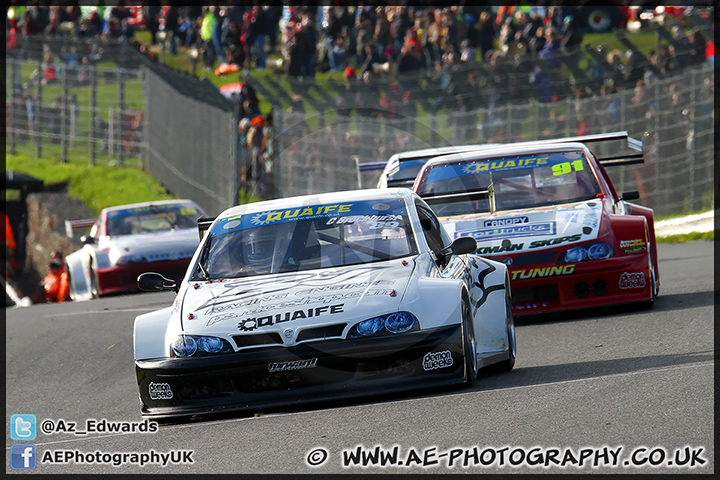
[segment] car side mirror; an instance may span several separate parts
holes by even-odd
[[[155,272],[147,272],[138,276],[137,280],[137,284],[140,289],[144,291],[167,291],[171,290],[177,292],[179,291],[179,287],[175,281],[167,278]]]
[[[465,254],[474,253],[477,249],[477,244],[476,240],[472,237],[460,237],[455,239],[450,246],[445,248],[440,253],[445,256],[452,254],[458,255]]]
[[[96,242],[94,237],[88,235],[84,235],[80,237],[80,241],[84,244],[95,244]]]
[[[640,198],[640,195],[638,191],[631,191],[627,192],[624,192],[621,197],[621,200],[626,201],[631,200],[635,200]]]

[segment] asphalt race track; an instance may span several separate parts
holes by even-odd
[[[34,473],[188,473],[554,473],[714,473],[714,286],[712,241],[659,246],[661,293],[652,309],[592,312],[559,319],[523,320],[517,328],[518,358],[514,372],[482,377],[472,389],[454,388],[390,397],[309,406],[286,411],[209,418],[182,424],[165,423],[155,433],[39,433],[34,441],[13,440],[6,429],[6,472],[11,473],[11,444],[34,444],[40,460]],[[170,305],[174,297],[172,292],[121,296],[74,304],[42,305],[6,310],[6,424],[14,414],[35,414],[38,430],[50,420],[55,428],[85,430],[88,419],[141,423],[133,360],[132,331],[134,315]],[[152,451],[165,454],[179,450],[191,451],[192,464],[144,465],[58,463],[67,455],[85,454],[87,459],[121,459],[110,454]],[[370,451],[377,445],[391,453],[395,446],[401,466],[343,467],[343,451],[356,452],[358,445]],[[613,460],[618,448],[617,466],[608,466]]]

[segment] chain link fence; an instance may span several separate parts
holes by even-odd
[[[39,157],[48,156],[58,157],[62,163],[79,158],[87,159],[90,165],[116,163],[124,166],[126,159],[134,158],[136,164],[142,165],[147,145],[145,134],[145,117],[146,101],[143,87],[144,79],[143,70],[117,67],[99,67],[86,61],[82,63],[58,62],[49,52],[36,61],[19,58],[6,58],[6,142],[10,153],[25,152]]]
[[[712,208],[714,191],[714,73],[711,66],[705,65],[647,85],[607,95],[545,103],[532,100],[523,104],[474,109],[464,108],[447,109],[430,114],[418,114],[410,102],[392,110],[381,108],[358,108],[346,111],[336,110],[330,115],[309,115],[298,112],[284,112],[277,115],[277,150],[274,165],[276,191],[280,197],[348,189],[375,187],[380,170],[360,172],[357,163],[386,162],[392,154],[404,151],[450,145],[504,143],[624,130],[644,142],[645,164],[607,168],[618,191],[638,190],[641,194],[640,202],[655,209],[657,215],[663,215]],[[597,155],[607,155],[612,152],[598,151]]]

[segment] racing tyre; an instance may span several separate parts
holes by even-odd
[[[99,297],[99,293],[97,273],[93,265],[91,263],[90,268],[90,288],[91,298],[94,299]]]
[[[497,370],[501,372],[509,372],[514,368],[516,357],[516,337],[514,319],[512,312],[511,297],[506,295],[506,309],[507,325],[508,347],[509,357],[508,359],[497,364]]]
[[[650,272],[650,276],[649,280],[651,289],[651,300],[643,304],[644,308],[648,308],[652,307],[658,295],[658,289],[656,273],[654,266],[654,260],[651,252],[650,243],[646,241],[649,254],[648,255],[649,266]]]
[[[467,301],[463,300],[462,315],[462,330],[463,352],[465,367],[465,379],[468,386],[473,386],[478,375],[478,365],[476,349],[476,344],[470,309]]]

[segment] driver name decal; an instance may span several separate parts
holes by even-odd
[[[301,319],[316,317],[322,315],[343,313],[344,304],[338,304],[336,305],[315,307],[304,310],[299,310],[260,317],[254,317],[241,320],[238,324],[238,329],[242,331],[253,331],[259,328],[274,325],[279,323]]]

